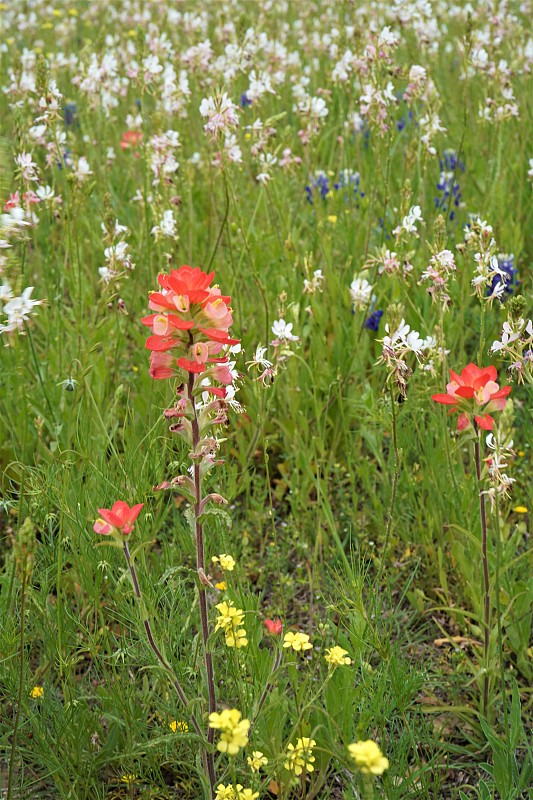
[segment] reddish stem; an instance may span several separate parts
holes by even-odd
[[[194,374],[190,373],[188,384],[188,398],[191,404],[193,414],[192,423],[193,469],[193,479],[195,491],[195,501],[194,506],[196,541],[196,554],[197,568],[199,576],[205,574],[205,562],[203,532],[203,527],[200,520],[202,500],[202,494],[200,464],[197,452],[200,436],[199,426],[194,394]],[[216,700],[214,674],[212,657],[208,645],[209,632],[206,589],[201,579],[197,584],[207,680],[209,714],[216,712]],[[207,752],[208,777],[213,795],[214,794],[215,784],[214,756],[212,752]],[[213,744],[215,730],[209,727],[207,736],[209,744]]]

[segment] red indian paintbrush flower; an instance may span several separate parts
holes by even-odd
[[[283,627],[281,619],[277,618],[277,620],[265,619],[265,625],[269,633],[273,635],[280,635]]]
[[[506,404],[506,399],[511,391],[511,386],[505,386],[500,389],[497,381],[497,372],[494,366],[481,368],[470,362],[462,371],[460,376],[450,370],[451,381],[447,385],[447,394],[436,394],[431,397],[436,402],[452,406],[450,412],[461,411],[456,428],[461,431],[470,425],[472,416],[479,427],[485,430],[492,430],[494,421],[488,412],[499,411],[503,410]]]
[[[125,150],[134,148],[138,146],[141,142],[143,138],[143,133],[140,131],[132,130],[128,130],[123,133],[122,138],[120,144],[121,149]]]
[[[118,531],[125,535],[130,534],[134,528],[134,523],[144,504],[138,504],[131,507],[123,501],[116,501],[113,505],[111,509],[98,509],[101,516],[94,524],[93,529],[96,532],[103,535],[109,535],[116,531]]]
[[[160,274],[157,279],[162,291],[150,293],[149,306],[154,313],[142,319],[143,324],[151,328],[153,334],[147,338],[146,347],[152,351],[150,373],[154,379],[164,379],[185,373],[204,374],[210,369],[216,370],[216,380],[227,384],[231,383],[230,371],[221,367],[229,362],[225,355],[219,356],[226,345],[238,344],[239,340],[230,338],[228,332],[232,322],[232,313],[229,305],[231,297],[222,295],[218,286],[210,286],[215,272],[208,274],[197,268],[184,265],[177,269],[171,270],[170,274]]]

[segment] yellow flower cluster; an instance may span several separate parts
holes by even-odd
[[[252,772],[259,772],[262,766],[266,766],[268,764],[268,760],[261,751],[253,751],[251,756],[247,756],[247,762]]]
[[[174,720],[169,723],[169,727],[171,731],[175,733],[179,731],[182,732],[189,732],[188,724],[184,721],[180,721]]]
[[[218,556],[212,556],[212,563],[219,563],[222,570],[227,571],[233,571],[235,567],[236,563],[233,556],[223,553]]]
[[[359,741],[348,746],[348,750],[351,757],[355,762],[357,768],[361,773],[366,774],[381,775],[389,766],[389,761],[382,753],[378,745],[372,740]]]
[[[259,797],[259,792],[253,792],[251,788],[244,789],[241,784],[236,784],[235,788],[232,784],[225,785],[220,783],[216,790],[215,800],[254,800]]]
[[[325,660],[329,664],[334,667],[342,665],[351,665],[351,659],[348,654],[346,650],[345,650],[339,646],[335,646],[326,650]]]
[[[284,764],[284,768],[292,772],[299,777],[305,769],[308,772],[314,772],[314,766],[315,758],[312,754],[312,750],[316,745],[316,740],[305,737],[298,739],[296,745],[289,744],[287,750],[287,759]]]
[[[235,608],[233,601],[224,601],[215,606],[219,613],[215,630],[223,629],[225,636],[226,646],[240,648],[246,646],[248,642],[245,629],[241,627],[244,619],[244,611],[240,609]]]
[[[247,719],[241,719],[241,712],[236,709],[225,709],[220,713],[214,712],[209,715],[209,727],[213,729],[217,729],[221,731],[221,735],[217,747],[219,751],[231,755],[236,755],[241,747],[245,747],[248,742],[248,733],[250,726],[250,721]]]
[[[30,693],[30,697],[33,699],[41,699],[44,695],[44,688],[41,686],[34,686]]]
[[[310,643],[308,635],[299,632],[295,633],[289,631],[284,637],[283,647],[288,648],[292,647],[292,649],[298,652],[308,650],[313,648],[313,645]]]

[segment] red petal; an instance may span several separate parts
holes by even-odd
[[[493,419],[489,414],[485,414],[482,416],[475,416],[474,418],[479,427],[485,430],[492,430],[494,423]]]
[[[181,358],[177,359],[178,366],[189,372],[198,374],[204,372],[206,369],[206,365],[203,363],[199,363],[195,361],[189,360],[185,358]]]
[[[490,366],[483,369],[483,373],[487,374],[489,380],[497,381],[498,374],[496,368],[492,365],[490,365]]]
[[[512,386],[508,385],[503,387],[491,395],[490,396],[490,400],[499,399],[505,397],[507,397],[510,393],[512,389]]]
[[[199,327],[198,330],[206,335],[207,337],[216,342],[224,344],[238,344],[240,340],[234,339],[229,338],[228,333],[224,331],[212,328],[203,328]]]
[[[466,413],[462,413],[459,417],[457,423],[457,430],[461,431],[468,427],[470,423],[468,416]]]
[[[181,345],[180,340],[173,337],[165,337],[156,335],[152,335],[146,340],[145,347],[153,351],[162,352],[177,346]]]
[[[469,399],[473,397],[475,393],[473,386],[464,385],[459,387],[455,390],[455,394],[460,397]]]
[[[457,401],[453,396],[446,394],[432,394],[432,400],[436,402],[448,405],[455,405]]]
[[[451,369],[448,371],[450,372],[450,376],[453,382],[457,383],[458,385],[462,385],[463,381],[461,377]]]

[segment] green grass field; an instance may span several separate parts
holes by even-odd
[[[1,2],[0,79],[0,797],[6,800],[112,800],[137,798],[193,800],[515,800],[532,797],[533,565],[531,530],[533,335],[531,300],[533,146],[531,2],[300,0],[121,0],[59,3]]]

